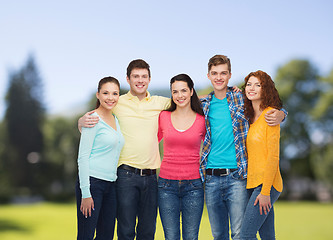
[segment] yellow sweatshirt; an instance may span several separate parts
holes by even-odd
[[[282,192],[283,186],[282,180],[279,167],[279,151],[280,129],[280,125],[272,127],[267,125],[264,117],[265,113],[273,108],[267,107],[262,113],[258,119],[252,124],[251,124],[248,132],[246,144],[247,144],[248,160],[248,167],[247,188],[254,188],[262,184],[261,194],[268,196],[270,192],[272,185],[277,191]]]

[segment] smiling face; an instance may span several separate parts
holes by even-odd
[[[193,94],[193,88],[191,91],[186,82],[182,81],[177,81],[177,80],[171,85],[172,99],[175,104],[176,104],[177,108],[179,107],[183,108],[184,107],[191,107],[191,97]]]
[[[261,101],[261,95],[262,87],[260,82],[258,78],[253,76],[251,76],[248,80],[245,87],[245,93],[247,98],[251,101]]]
[[[119,99],[119,93],[120,89],[119,89],[118,85],[112,82],[107,82],[102,85],[100,90],[96,93],[96,97],[97,97],[100,103],[100,104],[99,108],[103,108],[109,110],[110,110],[115,107]]]
[[[131,73],[129,77],[127,77],[127,82],[129,83],[130,87],[130,91],[133,96],[136,96],[141,100],[146,97],[146,92],[151,79],[149,76],[149,73],[147,69],[135,68],[131,71]]]
[[[231,73],[229,72],[228,65],[226,64],[218,64],[220,65],[212,66],[207,75],[208,78],[211,82],[215,92],[226,92],[229,81],[229,80],[231,77]]]

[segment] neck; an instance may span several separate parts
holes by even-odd
[[[184,107],[179,107],[177,106],[175,110],[174,112],[173,110],[174,113],[178,115],[182,115],[184,116],[190,114],[194,112],[189,104],[188,106]]]
[[[217,91],[215,89],[214,92],[215,97],[221,100],[225,98],[226,96],[226,89],[224,89],[222,90]]]
[[[99,106],[96,110],[97,114],[102,116],[106,116],[110,115],[111,111],[108,109],[102,108],[104,107]]]
[[[139,94],[135,93],[130,90],[130,91],[132,95],[137,97],[140,101],[146,97],[147,96],[147,92],[143,93],[144,94]]]
[[[254,115],[257,116],[255,115],[260,115],[260,114],[262,111],[260,108],[261,101],[252,101],[252,106],[254,110]]]

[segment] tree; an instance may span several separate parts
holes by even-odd
[[[281,164],[282,170],[289,170],[290,175],[299,175],[306,176],[313,178],[314,174],[310,164],[311,136],[314,127],[312,121],[311,112],[318,100],[319,95],[318,82],[318,76],[316,68],[307,60],[293,60],[278,69],[277,74],[275,78],[275,82],[281,98],[283,102],[284,108],[288,111],[288,115],[287,119],[283,125],[283,129],[281,132]],[[292,167],[288,169],[290,163]]]
[[[6,161],[5,165],[10,176],[10,180],[15,188],[22,191],[27,194],[38,193],[38,179],[40,175],[38,164],[42,158],[41,154],[43,150],[43,141],[42,126],[44,119],[45,111],[42,98],[43,94],[42,86],[42,82],[33,56],[31,55],[24,66],[19,70],[10,74],[9,81],[9,86],[6,97],[6,101],[7,107],[5,115],[5,122],[8,137],[4,161]]]
[[[313,138],[315,145],[312,150],[311,157],[311,165],[313,166],[316,177],[329,185],[333,192],[333,174],[332,176],[333,168],[333,69],[327,77],[320,78],[319,82],[320,90],[319,99],[317,103],[311,112],[313,118],[316,122],[316,131]]]
[[[44,186],[45,198],[49,200],[65,200],[72,199],[75,195],[75,181],[77,178],[77,158],[80,134],[77,128],[77,121],[79,117],[77,116],[72,118],[56,117],[52,118],[48,118],[44,126],[45,146],[45,150],[43,167],[44,171],[44,180],[46,184]]]

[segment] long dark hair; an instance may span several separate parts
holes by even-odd
[[[244,103],[245,111],[245,115],[249,120],[251,124],[253,122],[254,114],[254,110],[252,105],[252,101],[249,100],[246,95],[245,90],[246,85],[248,81],[251,76],[258,78],[259,81],[261,85],[261,96],[262,100],[260,105],[260,109],[263,110],[268,107],[271,107],[277,109],[281,109],[283,105],[282,101],[279,96],[279,94],[272,79],[271,78],[267,73],[260,70],[257,70],[259,71],[249,73],[245,78],[244,80],[244,84],[242,88],[243,89]]]
[[[172,89],[172,84],[177,81],[181,81],[186,82],[188,87],[189,87],[190,91],[193,90],[193,93],[191,97],[191,109],[195,112],[201,115],[204,115],[203,110],[202,110],[200,101],[194,88],[194,84],[191,78],[186,74],[179,74],[170,79],[170,89]],[[176,110],[176,105],[173,100],[171,95],[171,104],[169,108],[165,110],[171,112]]]
[[[116,78],[109,76],[110,77],[105,77],[100,80],[98,84],[98,91],[99,93],[103,85],[110,82],[111,83],[112,83],[116,84],[119,88],[120,91],[120,84],[118,80]],[[100,102],[98,98],[96,104],[96,109],[100,106]]]

